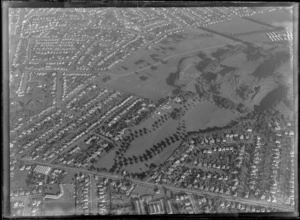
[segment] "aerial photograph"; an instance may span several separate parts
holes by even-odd
[[[265,213],[277,213],[296,212],[298,204],[297,189],[297,117],[295,109],[297,94],[295,61],[297,53],[294,6],[258,7],[235,7],[131,7],[9,8],[8,16],[9,140],[9,183],[10,213],[11,217],[99,215],[149,215]]]

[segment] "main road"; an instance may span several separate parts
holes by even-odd
[[[242,198],[238,198],[230,195],[222,194],[215,193],[202,190],[199,190],[183,188],[167,185],[165,185],[153,183],[127,178],[129,180],[136,184],[137,184],[149,187],[158,187],[156,186],[164,187],[175,192],[183,192],[195,195],[203,195],[216,196],[221,197],[229,201],[235,202],[239,202],[250,205],[254,205],[258,206],[259,205],[265,207],[273,208],[288,212],[294,212],[295,210],[291,207],[276,204],[260,200],[254,200]],[[34,161],[22,158],[17,158],[18,160],[31,164],[37,164],[47,166],[54,168],[62,169],[67,170],[73,172],[80,172],[107,178],[111,179],[116,180],[124,179],[124,177],[119,175],[110,174],[101,172],[92,171],[84,169],[51,164],[52,163]]]

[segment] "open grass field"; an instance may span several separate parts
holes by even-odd
[[[142,154],[153,145],[167,137],[175,133],[178,125],[179,121],[173,120],[169,120],[160,128],[154,131],[148,135],[145,135],[140,138],[137,139],[132,142],[128,150],[125,155],[126,156],[138,155]]]
[[[245,35],[238,36],[236,37],[244,41],[254,43],[267,43],[271,42],[269,38],[267,36],[265,32],[261,32],[263,33],[252,33]]]
[[[263,98],[270,92],[278,87],[278,84],[273,81],[269,79],[266,79],[262,81],[261,84],[257,85],[258,87],[259,85],[259,92],[252,97],[251,99],[247,100],[249,106],[251,106],[258,105]]]
[[[149,170],[149,167],[146,166],[146,164],[150,165],[149,164],[148,162],[142,162],[138,164],[129,165],[125,167],[123,167],[123,169],[129,172],[134,172],[132,173],[138,172],[136,173],[147,171]]]
[[[26,182],[27,176],[27,172],[23,171],[17,171],[16,173],[15,171],[14,177],[10,179],[11,187],[12,189],[17,188],[23,188],[27,187]]]
[[[231,20],[226,22],[219,23],[209,26],[209,29],[222,33],[229,34],[229,35],[233,34],[250,33],[256,31],[266,31],[271,28],[269,28],[260,24],[244,19],[240,17],[235,17]]]
[[[45,205],[45,215],[47,216],[66,215],[73,215],[75,212],[75,200],[73,196],[74,194],[74,185],[72,184],[63,184],[64,195],[58,199],[46,199],[44,203]]]
[[[104,168],[109,169],[113,166],[114,160],[114,159],[116,155],[115,153],[117,149],[113,149],[108,152],[110,153],[108,153],[103,157],[100,159],[96,161],[98,162],[93,165],[97,168]]]
[[[195,107],[188,111],[184,117],[185,121],[186,121],[187,131],[193,131],[201,129],[201,130],[210,127],[215,127],[213,126],[221,127],[227,124],[233,120],[241,116],[241,114],[234,111],[234,112],[229,110],[223,109],[218,108],[216,105],[210,102],[200,102],[200,103],[195,106]]]
[[[158,166],[169,158],[175,150],[179,147],[181,142],[179,141],[178,141],[165,148],[161,153],[155,156],[151,159],[150,159],[146,162],[142,162],[137,164],[129,165],[123,168],[126,170],[130,172],[142,172],[147,171],[150,169],[149,167],[152,163]]]
[[[75,179],[75,173],[73,172],[68,172],[68,174],[63,178],[62,183],[65,184],[73,183]]]
[[[177,142],[176,142],[172,144],[165,149],[158,155],[151,160],[151,161],[149,160],[150,163],[154,163],[157,166],[159,166],[162,162],[167,160],[178,147],[180,146],[181,142],[179,141]]]
[[[133,191],[132,192],[132,193],[136,193],[140,195],[149,194],[153,194],[154,191],[153,188],[148,187],[139,185],[137,185]]]
[[[257,14],[252,17],[252,19],[256,20],[269,24],[276,26],[280,25],[284,25],[293,21],[293,17],[292,12],[286,9],[278,9],[276,10],[271,11],[267,13],[265,13]]]
[[[117,77],[111,76],[111,80],[107,81],[104,85],[110,88],[119,90],[127,93],[136,95],[154,100],[157,100],[163,97],[166,97],[172,90],[172,88],[166,85],[164,81],[161,81],[156,78],[152,76],[149,76],[149,74],[139,73],[140,74],[135,74],[129,75],[125,77]],[[144,78],[142,77],[144,76],[146,80],[142,80],[140,77]]]

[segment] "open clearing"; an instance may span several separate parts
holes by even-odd
[[[287,10],[276,10],[266,13],[257,14],[251,18],[258,21],[259,21],[276,26],[281,23],[290,22],[294,21],[293,20],[292,14]]]
[[[64,195],[58,199],[46,199],[44,203],[45,203],[45,214],[46,216],[61,215],[73,215],[75,212],[75,208],[74,189],[74,185],[72,184],[63,184]]]
[[[253,22],[242,18],[237,17],[227,22],[218,23],[210,26],[209,25],[209,29],[222,33],[229,34],[233,34],[250,33],[256,31],[267,31],[268,27]]]
[[[115,153],[117,149],[116,148],[111,150],[110,149],[109,153],[108,153],[103,157],[102,158],[97,160],[97,162],[93,165],[97,168],[101,168],[99,169],[104,168],[109,169],[113,166],[114,160],[114,159],[116,155]]]
[[[26,172],[19,171],[15,172],[14,176],[11,180],[11,188],[23,188],[27,187],[26,181],[27,177],[27,172]]]
[[[253,33],[255,34],[251,34],[239,36],[236,38],[238,38],[244,41],[254,43],[267,43],[272,41],[267,37],[266,33]]]
[[[160,141],[169,136],[174,134],[176,131],[177,126],[179,121],[173,120],[169,120],[160,128],[154,131],[148,135],[145,135],[140,138],[137,139],[132,142],[128,150],[125,155],[126,156],[139,155],[145,153],[145,150],[149,149],[153,144],[155,144]]]
[[[180,141],[175,143],[174,143],[169,146],[165,149],[158,155],[152,159],[149,163],[153,163],[157,166],[158,166],[169,158],[176,149],[180,146],[181,142]]]
[[[239,113],[224,109],[220,109],[214,104],[210,102],[200,102],[200,103],[195,106],[195,107],[188,111],[184,117],[185,121],[186,121],[187,131],[193,131],[201,129],[201,130],[210,127],[215,127],[213,126],[219,127],[224,126],[240,116],[242,115]]]
[[[151,194],[155,193],[154,192],[154,189],[149,187],[138,185],[137,185],[133,191],[132,192],[132,193],[136,193],[140,195]]]

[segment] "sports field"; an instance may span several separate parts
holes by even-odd
[[[74,215],[75,211],[75,207],[74,190],[74,185],[72,184],[62,184],[64,193],[59,199],[47,199],[44,201],[45,207],[45,215],[48,216],[67,215]]]

